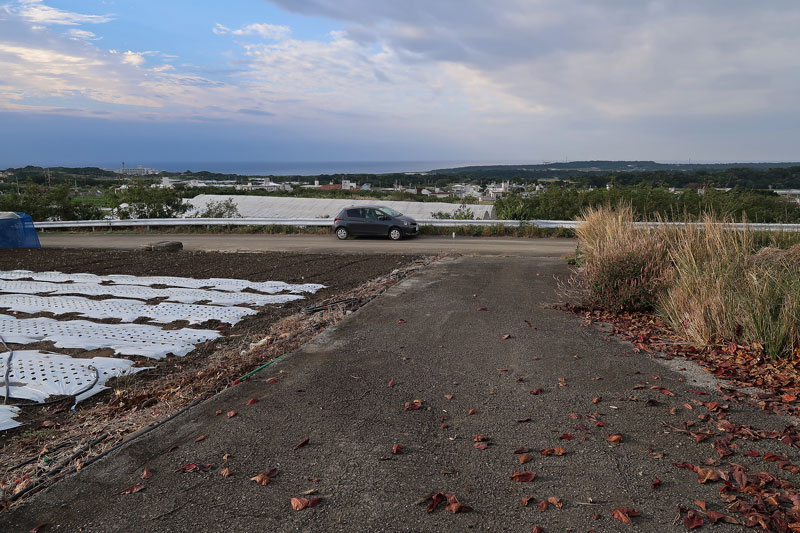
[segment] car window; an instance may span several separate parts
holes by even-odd
[[[387,214],[396,217],[403,215],[401,213],[391,208],[387,207],[382,207],[381,210]]]
[[[347,211],[347,216],[350,218],[362,218],[362,216],[360,212],[363,210],[359,209],[350,209],[348,210]]]
[[[364,218],[372,220],[377,220],[378,218],[378,213],[376,209],[370,208],[365,208],[367,209],[363,209],[364,213]]]

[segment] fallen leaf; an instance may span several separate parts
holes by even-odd
[[[405,402],[405,409],[408,410],[417,410],[421,409],[423,404],[422,400],[415,400],[412,402]]]
[[[524,417],[526,418],[518,419],[517,422],[520,423],[524,423],[529,422],[533,419],[530,417]]]
[[[528,447],[521,447],[517,449],[512,453],[517,454],[527,453],[530,451]]]
[[[486,450],[490,444],[486,442],[477,442],[473,445],[475,449],[480,450]]]
[[[321,497],[315,497],[317,498],[312,498],[310,499],[307,507],[309,508],[313,508],[317,506],[321,501]]]
[[[394,444],[394,446],[392,448],[392,454],[396,455],[401,454],[403,453],[403,449],[401,445],[399,444]]]
[[[251,481],[254,481],[260,485],[265,486],[269,484],[271,480],[271,477],[264,473],[260,473],[255,476],[250,478]]]
[[[705,395],[708,394],[704,391],[698,390],[694,390],[690,389],[686,391],[697,395]]]
[[[206,439],[208,437],[205,435],[200,435],[193,441],[196,443],[200,442]]]
[[[652,483],[651,487],[654,491],[655,490],[661,487],[662,482],[659,478],[655,477]]]
[[[45,420],[40,423],[39,428],[53,428],[58,426],[59,424],[50,420]]]
[[[760,455],[759,453],[753,450],[751,450],[743,454],[744,456],[753,457],[759,457]]]
[[[310,438],[306,438],[295,446],[294,449],[296,450],[305,446],[310,443]]]
[[[146,467],[145,468],[140,476],[142,480],[143,479],[148,479],[152,477],[152,473],[150,469]]]
[[[602,400],[602,398],[600,397],[596,397],[592,399],[592,403],[595,404],[597,404],[601,402]]]
[[[706,512],[706,516],[710,521],[712,525],[716,523],[721,520],[724,522],[734,524],[739,524],[735,519],[717,511],[710,510]],[[796,527],[792,530],[798,530]]]
[[[532,533],[543,533],[544,531],[544,529],[540,526],[533,526],[531,532]]]
[[[488,311],[488,308],[484,307],[480,307],[475,310],[479,311]]]
[[[523,507],[527,507],[530,501],[531,500],[534,498],[530,497],[522,497],[522,505]]]
[[[574,438],[573,434],[565,433],[558,438],[561,440],[573,440]]]
[[[467,414],[468,416],[473,415],[478,413],[478,410],[474,409],[470,409]]]
[[[698,528],[704,526],[704,521],[701,515],[697,513],[693,510],[689,510],[687,515],[684,519],[684,523],[686,528],[690,530]]]
[[[553,455],[558,456],[562,456],[566,454],[566,452],[563,448],[557,447],[559,448],[547,448],[540,451],[541,454],[547,456]]]
[[[119,494],[131,494],[139,492],[145,489],[146,487],[142,484],[135,484],[121,491]]]
[[[538,507],[540,512],[545,512],[547,509],[549,504],[548,503],[546,500],[543,500],[539,502]]]
[[[606,441],[614,443],[620,443],[624,440],[623,439],[622,435],[618,434],[614,434],[607,437],[605,439]]]
[[[398,324],[404,324],[406,321],[403,319],[399,319],[398,322]]]
[[[510,476],[513,481],[520,482],[530,482],[534,480],[536,476],[535,472],[528,472],[516,471]]]
[[[278,469],[276,468],[272,468],[274,469],[270,469],[266,474],[268,477],[273,478],[277,477],[278,473]]]
[[[563,503],[559,498],[555,497],[550,497],[548,498],[547,499],[548,503],[554,506],[559,509],[563,508]]]
[[[216,410],[215,413],[216,416],[218,416],[222,414],[222,410]]]
[[[704,484],[710,481],[715,481],[719,479],[719,475],[715,470],[711,469],[705,469],[697,466],[698,482]]]
[[[30,529],[28,533],[39,533],[42,529],[48,525],[47,523],[41,523],[31,529]]]
[[[224,478],[226,478],[230,476],[232,472],[231,471],[227,466],[220,471],[220,475]]]
[[[533,459],[532,458],[531,454],[527,453],[526,453],[519,456],[519,462],[520,464],[524,464],[531,461]]]
[[[532,395],[538,395],[542,393],[544,389],[540,388],[536,388],[538,389],[531,390],[530,393]]]
[[[444,397],[448,400],[452,400],[454,396],[452,395],[454,394],[445,394]]]
[[[504,334],[502,337],[503,340],[507,340],[511,338],[511,335],[509,334]]]
[[[706,511],[706,502],[702,500],[694,500],[694,502],[693,503],[699,507],[702,511]]]
[[[227,453],[222,456],[222,460],[225,462],[229,461],[228,460],[232,455],[229,453]]]
[[[309,500],[305,498],[291,498],[291,505],[293,510],[298,511],[305,509],[309,504]]]
[[[394,387],[395,383],[395,381],[392,377],[392,379],[390,379],[387,385],[390,388]]]
[[[612,513],[612,517],[624,523],[632,524],[631,517],[636,517],[641,516],[635,510],[628,508],[621,507],[613,510]]]
[[[254,397],[248,400],[247,405],[253,405],[259,402],[259,399]]]
[[[231,418],[236,416],[237,414],[238,413],[234,410],[232,410],[226,413],[226,417],[230,419]]]

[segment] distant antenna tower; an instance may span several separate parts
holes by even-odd
[[[52,176],[51,172],[49,168],[46,168],[45,170],[46,184],[49,190],[52,186]]]

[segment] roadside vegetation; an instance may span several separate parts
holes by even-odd
[[[737,230],[730,227],[733,219],[704,215],[698,219],[705,224],[638,229],[631,224],[636,218],[633,207],[624,204],[614,209],[607,207],[587,208],[576,232],[579,240],[577,273],[563,286],[564,294],[584,307],[614,312],[653,311],[687,341],[698,346],[724,345],[728,343],[748,344],[754,351],[781,358],[800,356],[800,233],[759,233],[751,229]]]

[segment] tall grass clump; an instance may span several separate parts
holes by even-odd
[[[581,305],[613,311],[642,311],[654,309],[663,290],[670,277],[668,235],[666,231],[654,228],[637,228],[633,226],[634,217],[631,205],[622,205],[615,209],[607,207],[589,208],[584,211],[581,224],[575,229],[579,240],[578,261],[580,265],[576,277],[572,278],[565,288],[567,293],[578,297]]]
[[[770,355],[778,357],[800,356],[800,246],[797,234],[776,234],[769,236],[748,228],[735,228],[730,220],[722,221],[711,215],[704,216],[698,223],[664,228],[637,228],[633,226],[634,216],[629,206],[605,207],[586,210],[576,233],[579,239],[578,274],[569,281],[567,295],[578,298],[581,305],[617,312],[625,310],[655,310],[674,329],[695,345],[706,346],[730,342],[749,343]]]
[[[691,342],[703,345],[732,341],[754,343],[771,356],[790,357],[800,344],[800,246],[795,245],[787,250],[772,247],[760,248],[761,239],[749,228],[741,230],[733,229],[729,222],[720,222],[712,217],[705,217],[703,226],[690,226],[678,233],[679,237],[670,256],[674,266],[673,282],[660,301],[660,311],[672,327],[683,334]]]

